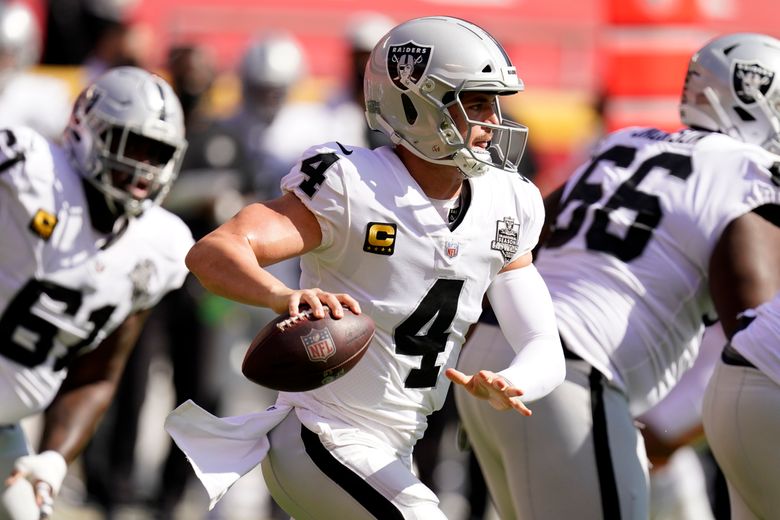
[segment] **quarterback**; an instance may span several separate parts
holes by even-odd
[[[365,72],[366,113],[370,127],[386,134],[395,145],[369,150],[335,142],[312,147],[282,181],[283,197],[250,206],[192,247],[186,264],[209,290],[242,302],[296,315],[303,303],[321,318],[325,304],[341,316],[341,305],[369,314],[377,325],[376,335],[362,361],[344,377],[313,391],[280,394],[275,411],[283,410],[269,434],[270,447],[261,464],[272,497],[296,520],[383,518],[444,519],[437,497],[411,471],[412,448],[426,429],[426,417],[442,405],[451,380],[498,409],[531,414],[525,404],[546,394],[564,379],[564,363],[549,294],[531,259],[545,216],[538,189],[516,172],[527,129],[502,118],[498,98],[523,89],[516,70],[494,38],[474,24],[447,16],[408,20],[389,31],[375,46]],[[468,328],[479,319],[486,291],[518,354],[498,372],[476,370],[472,376],[453,369]],[[262,267],[292,256],[301,256],[301,290],[288,289]],[[205,472],[192,451],[188,453],[198,472]]]
[[[61,147],[24,126],[0,129],[0,298],[0,471],[3,475],[0,518],[17,520],[47,517],[68,465],[83,449],[113,395],[125,363],[150,309],[169,291],[182,285],[187,272],[183,260],[194,239],[181,219],[158,206],[174,180],[186,145],[181,105],[170,87],[160,78],[133,66],[111,69],[83,91],[76,102]],[[30,450],[20,424],[21,419],[46,411],[39,454]]]

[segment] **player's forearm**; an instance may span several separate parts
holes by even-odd
[[[246,304],[271,308],[278,312],[284,312],[290,289],[279,280],[261,267],[247,239],[223,233],[215,233],[204,238],[193,246],[186,258],[186,265],[206,289],[217,295]]]
[[[533,264],[528,266],[502,273],[491,285],[488,295],[494,311],[505,336],[517,354],[509,367],[497,373],[514,385],[524,391],[522,401],[529,402],[545,396],[564,381],[565,375],[565,362],[552,303],[547,287]]]
[[[59,452],[70,465],[84,449],[91,438],[100,420],[107,410],[115,391],[115,385],[108,381],[100,381],[92,384],[70,390],[57,397],[47,410],[44,417],[44,426],[39,451],[52,450]]]

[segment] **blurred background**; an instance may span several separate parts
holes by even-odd
[[[269,29],[285,29],[297,37],[305,52],[310,74],[293,91],[292,99],[323,100],[350,75],[346,31],[356,12],[367,10],[383,13],[397,21],[423,15],[444,14],[466,18],[486,28],[503,43],[526,85],[526,92],[513,101],[519,119],[531,129],[530,138],[539,158],[538,183],[544,188],[559,181],[559,168],[575,150],[601,130],[598,110],[603,110],[606,130],[629,122],[654,124],[666,128],[677,126],[676,104],[689,53],[718,32],[745,30],[764,32],[776,36],[780,33],[780,5],[774,0],[544,0],[330,0],[83,0],[27,0],[45,24],[48,4],[57,5],[58,18],[64,18],[67,4],[103,4],[103,12],[121,11],[121,17],[131,26],[138,54],[147,67],[163,69],[168,49],[174,45],[196,43],[207,45],[216,57],[218,76],[209,109],[226,114],[238,100],[239,90],[234,71],[249,38]],[[44,52],[42,71],[68,78],[76,91],[82,77],[77,69],[62,68]]]
[[[184,106],[190,147],[166,206],[186,220],[197,239],[231,216],[243,203],[277,196],[279,180],[307,146],[333,140],[370,147],[384,144],[366,129],[361,106],[362,68],[369,50],[391,25],[417,16],[441,14],[465,18],[484,27],[504,45],[525,84],[525,92],[508,100],[504,110],[531,130],[524,171],[545,194],[560,185],[603,133],[627,125],[652,125],[669,131],[679,127],[677,106],[690,53],[722,32],[757,31],[780,37],[780,4],[775,0],[374,0],[0,0],[0,14],[8,6],[23,5],[32,16],[32,23],[17,15],[0,17],[0,125],[27,124],[56,140],[67,122],[70,105],[84,85],[108,67],[130,63],[160,73],[172,83]],[[210,513],[206,496],[180,452],[172,448],[161,426],[168,411],[189,397],[219,416],[236,415],[262,409],[273,402],[275,395],[244,380],[239,369],[247,344],[272,315],[209,295],[191,278],[182,289],[168,296],[156,310],[132,358],[115,403],[82,460],[71,469],[55,510],[55,519],[285,519],[272,504],[257,471],[242,479]],[[455,449],[455,419],[450,405],[434,418],[416,459],[421,476],[442,497],[442,507],[452,520],[495,518],[470,456]],[[653,513],[653,520],[709,520],[721,497],[703,483],[690,493],[674,482],[666,486],[674,497]],[[295,286],[298,266],[284,262],[274,273]],[[34,432],[34,419],[25,425]]]

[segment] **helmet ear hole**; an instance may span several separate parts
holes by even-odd
[[[406,120],[409,125],[413,125],[416,121],[419,115],[412,101],[407,94],[403,93],[401,97],[404,113]]]
[[[743,121],[755,121],[756,119],[748,112],[741,107],[737,106],[733,107],[735,111],[738,115]]]

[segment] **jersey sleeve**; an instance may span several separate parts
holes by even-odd
[[[180,218],[160,208],[155,208],[153,224],[156,232],[154,246],[158,253],[154,257],[156,276],[157,282],[150,291],[144,293],[135,303],[136,310],[151,309],[168,293],[181,287],[189,272],[185,264],[185,256],[193,245],[194,240],[190,230]]]
[[[282,193],[290,192],[296,195],[316,218],[322,231],[322,240],[318,252],[330,248],[339,240],[338,229],[344,229],[348,224],[350,208],[348,182],[349,169],[355,169],[351,162],[337,153],[336,144],[311,147],[303,154],[301,159],[281,181]]]
[[[511,261],[514,261],[534,249],[538,243],[545,217],[545,211],[542,197],[540,192],[536,186],[530,182],[519,178],[515,182],[515,193],[518,193],[517,199],[519,220],[520,226],[517,252]]]
[[[42,147],[48,150],[48,146],[43,137],[31,130],[23,127],[0,128],[0,184],[13,193],[18,194],[27,193],[36,190],[36,180],[32,174],[37,169],[28,167],[29,162],[37,162],[36,150]],[[39,179],[43,181],[48,179]]]
[[[772,178],[773,161],[780,159],[760,148],[733,140],[725,136],[716,135],[709,138],[696,150],[694,157],[694,168],[700,168],[702,173],[699,177],[694,203],[702,229],[706,230],[713,239],[717,239],[731,222],[754,209],[767,204],[780,204],[780,191]]]

